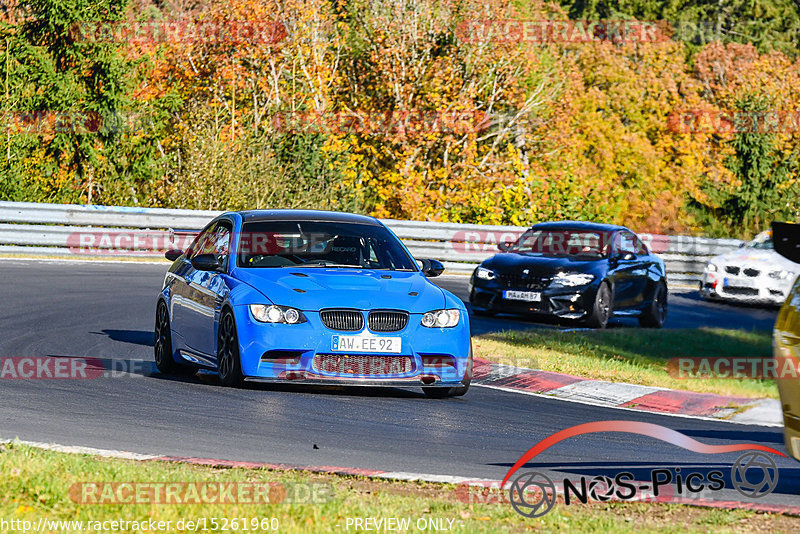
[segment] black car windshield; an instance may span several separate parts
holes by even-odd
[[[545,230],[529,230],[523,234],[517,242],[507,250],[514,252],[546,256],[570,256],[595,258],[606,257],[610,254],[612,232],[580,230],[572,229],[549,229]]]
[[[334,267],[410,271],[417,271],[416,263],[407,253],[397,239],[385,227],[361,224],[317,221],[256,221],[244,223],[238,249],[238,266],[250,268],[311,267]]]

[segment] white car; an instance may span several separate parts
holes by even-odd
[[[741,302],[761,303],[782,305],[800,271],[800,265],[789,260],[780,255],[774,250],[771,231],[759,233],[753,241],[744,244],[737,250],[712,258],[704,270],[700,286],[700,293],[702,297],[710,299],[722,299]]]

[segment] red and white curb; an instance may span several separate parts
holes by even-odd
[[[783,419],[780,402],[775,399],[758,399],[674,390],[663,388],[586,379],[581,377],[533,369],[515,367],[475,358],[473,373],[473,385],[491,388],[510,392],[540,395],[585,404],[679,416],[772,427],[783,427]]]
[[[296,471],[345,476],[357,476],[375,479],[457,485],[465,489],[461,493],[464,498],[469,499],[471,494],[468,488],[476,487],[475,500],[464,501],[473,504],[479,504],[483,502],[506,502],[497,499],[485,500],[484,489],[492,488],[499,492],[501,481],[497,480],[458,476],[405,472],[398,472],[335,466],[304,466],[264,462],[236,461],[218,459],[133,453],[133,452],[20,440],[0,439],[0,444],[16,443],[41,449],[70,454],[92,455],[101,457],[140,461],[156,461],[187,464],[217,468],[265,469],[279,471]],[[641,501],[668,504],[684,504],[694,506],[723,509],[741,509],[759,512],[784,514],[800,516],[800,506],[753,502],[713,500],[701,498],[687,498],[670,496],[654,501],[652,495],[643,495],[626,502]],[[589,504],[604,504],[603,502]]]

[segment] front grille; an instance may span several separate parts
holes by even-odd
[[[760,270],[749,268],[745,268],[743,272],[746,276],[751,277],[758,277],[760,274]]]
[[[740,273],[740,268],[735,266],[727,266],[726,265],[725,270],[728,274],[737,275]]]
[[[505,288],[516,289],[524,289],[543,290],[550,284],[551,278],[549,277],[543,277],[532,274],[514,273],[507,273],[505,274],[500,274],[499,279]]]
[[[320,317],[324,325],[330,329],[340,331],[359,331],[363,329],[364,325],[364,320],[363,315],[359,310],[339,309],[329,309],[320,311]]]
[[[413,359],[409,356],[385,355],[356,355],[334,354],[316,354],[313,363],[315,369],[322,372],[349,375],[358,375],[369,376],[402,374],[411,372],[413,368]]]
[[[753,288],[735,287],[724,287],[724,293],[726,294],[744,296],[757,296],[759,293],[758,289]]]
[[[374,332],[396,332],[404,329],[408,322],[408,313],[404,311],[384,310],[374,310],[369,313],[368,318],[369,329]]]

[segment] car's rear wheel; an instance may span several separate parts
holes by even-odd
[[[235,321],[233,315],[230,311],[224,311],[221,317],[218,330],[217,351],[217,358],[219,378],[222,385],[234,387],[240,386],[243,380],[238,340]]]
[[[453,387],[424,387],[422,388],[425,395],[431,398],[442,398],[460,396],[465,395],[469,389],[471,382],[473,370],[473,366],[472,347],[470,346],[467,368],[463,379],[462,380],[462,385]]]
[[[640,325],[644,327],[659,328],[663,327],[667,313],[667,289],[664,283],[661,281],[654,291],[654,295],[651,303],[639,318]]]
[[[154,333],[154,358],[156,366],[160,372],[166,374],[175,373],[182,370],[180,365],[174,361],[171,334],[170,320],[166,302],[160,301],[157,306]]]
[[[602,329],[606,327],[613,312],[613,298],[611,289],[607,282],[602,282],[597,292],[593,306],[586,320],[587,327]]]

